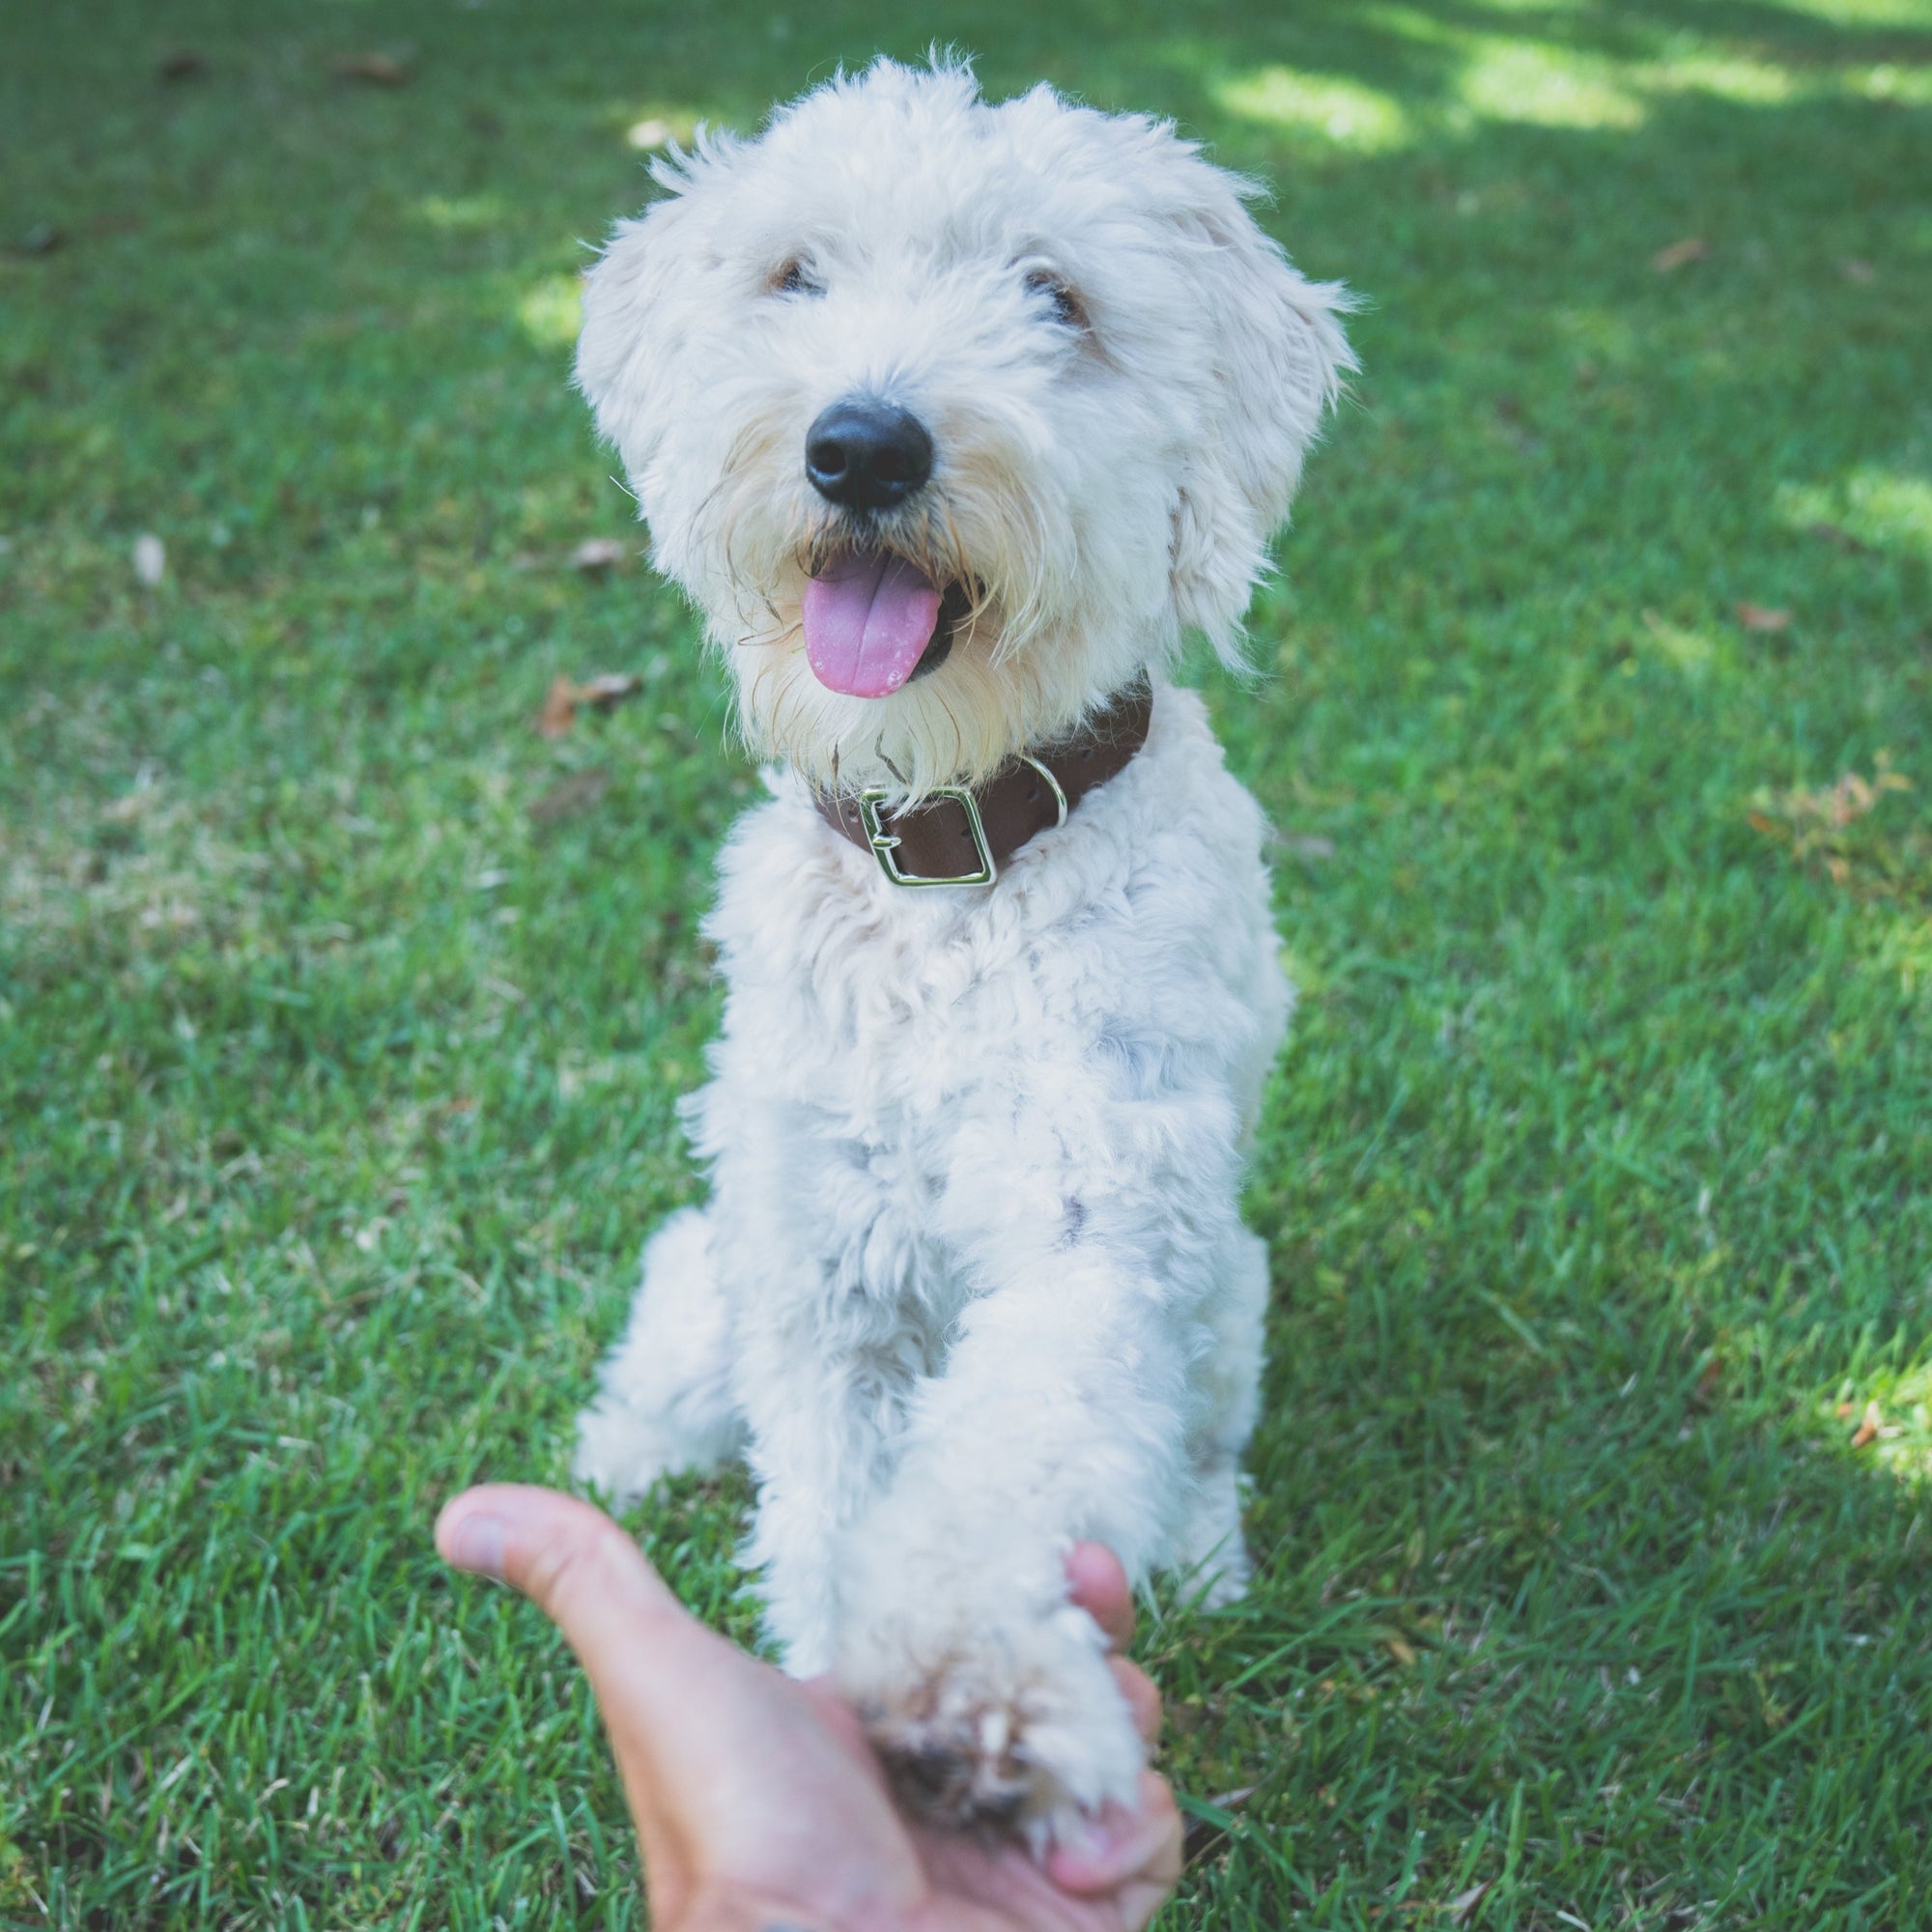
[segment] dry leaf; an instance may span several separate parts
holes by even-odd
[[[1876,270],[1869,261],[1860,258],[1842,258],[1838,264],[1841,274],[1849,281],[1859,284],[1869,284],[1874,278]]]
[[[1449,1910],[1454,1923],[1461,1925],[1466,1923],[1475,1914],[1494,1883],[1493,1879],[1464,1890],[1450,1902]]]
[[[548,738],[560,737],[569,731],[574,722],[578,703],[578,688],[568,677],[558,676],[553,682],[534,725],[539,734]]]
[[[554,824],[590,810],[600,802],[609,788],[610,773],[606,768],[596,767],[569,774],[548,789],[530,806],[528,815],[538,825]]]
[[[354,80],[384,86],[399,86],[408,82],[412,71],[405,62],[393,56],[379,52],[366,52],[345,57],[336,62],[334,71],[338,78]]]
[[[1662,249],[1652,258],[1651,267],[1656,272],[1668,273],[1690,263],[1703,258],[1709,251],[1709,242],[1702,237],[1689,237],[1681,240]]]
[[[137,580],[143,586],[151,589],[158,586],[165,576],[166,562],[165,547],[160,539],[151,532],[143,532],[134,539],[131,554],[132,566]]]
[[[1739,601],[1734,608],[1739,621],[1748,630],[1768,633],[1782,632],[1791,624],[1791,613],[1785,610],[1762,606],[1748,601]]]
[[[1393,1634],[1384,1639],[1385,1646],[1394,1662],[1402,1668],[1411,1668],[1417,1662],[1417,1653],[1411,1644],[1400,1634]]]
[[[642,677],[630,673],[602,673],[594,676],[577,691],[578,699],[600,711],[609,711],[642,689]]]
[[[179,48],[166,53],[156,62],[156,72],[161,79],[174,82],[201,77],[207,71],[207,64],[203,54],[191,48]]]
[[[1875,1399],[1867,1404],[1859,1426],[1850,1438],[1850,1446],[1855,1450],[1861,1449],[1867,1446],[1879,1436],[1883,1415]]]
[[[581,685],[564,675],[554,679],[535,724],[539,734],[553,739],[570,731],[579,707],[586,705],[599,711],[607,711],[642,689],[642,678],[634,673],[601,673]]]
[[[1847,1419],[1856,1412],[1857,1406],[1851,1402],[1840,1402],[1835,1406],[1833,1413],[1838,1419]]]
[[[608,571],[621,562],[624,556],[623,546],[609,538],[593,538],[581,543],[571,554],[570,561],[575,568],[588,575],[598,575]]]
[[[1721,1382],[1723,1374],[1723,1363],[1721,1357],[1715,1357],[1699,1375],[1695,1387],[1696,1400],[1707,1402],[1715,1395]]]
[[[1892,767],[1889,751],[1881,750],[1875,757],[1873,776],[1868,780],[1855,771],[1842,774],[1831,786],[1817,789],[1799,787],[1780,793],[1764,790],[1755,795],[1749,819],[1755,829],[1787,841],[1800,859],[1833,847],[1848,828],[1874,810],[1887,793],[1912,790],[1912,779]]]

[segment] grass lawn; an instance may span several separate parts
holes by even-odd
[[[637,124],[742,124],[837,62],[954,38],[1000,92],[1044,76],[1101,103],[1160,109],[1277,187],[1270,220],[1308,271],[1357,285],[1363,378],[1310,471],[1283,574],[1255,606],[1256,684],[1203,673],[1232,757],[1277,822],[1279,923],[1306,1002],[1272,1093],[1250,1208],[1275,1256],[1268,1412],[1251,1458],[1259,1586],[1232,1614],[1151,1613],[1141,1649],[1172,1699],[1168,1767],[1204,1829],[1170,1927],[1932,1927],[1932,5],[1926,0],[1297,0],[1284,7],[1100,0],[711,6],[100,0],[11,17],[0,99],[0,1926],[639,1926],[642,1918],[624,1810],[567,1654],[511,1596],[446,1577],[427,1542],[438,1502],[476,1476],[554,1479],[649,1229],[695,1186],[672,1122],[718,1009],[697,928],[717,839],[753,786],[686,611],[655,582],[566,377],[582,243],[644,197]],[[736,1483],[681,1488],[635,1522],[693,1605],[749,1634],[733,1548],[748,1496]],[[553,677],[636,671],[640,697],[548,740],[531,724]],[[601,582],[566,561],[590,537],[627,547]],[[402,62],[402,85],[334,71],[370,52]],[[161,582],[136,581],[138,535],[166,546]]]

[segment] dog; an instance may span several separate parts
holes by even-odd
[[[1092,1619],[1068,1602],[1064,1560],[1075,1538],[1109,1545],[1136,1582],[1164,1568],[1217,1605],[1245,1585],[1237,1465],[1256,1414],[1268,1263],[1237,1211],[1244,1155],[1292,1004],[1272,925],[1261,810],[1227,769],[1198,696],[1169,677],[1190,633],[1237,664],[1241,619],[1316,434],[1352,364],[1341,286],[1305,280],[1248,213],[1253,191],[1159,121],[1073,105],[1044,86],[994,104],[958,62],[913,69],[882,59],[781,109],[754,140],[706,132],[653,169],[666,195],[621,225],[586,277],[576,380],[627,471],[660,568],[688,593],[733,674],[737,719],[772,790],[728,835],[708,926],[727,987],[722,1036],[683,1118],[711,1187],[650,1240],[629,1326],[580,1426],[576,1476],[625,1500],[668,1473],[749,1461],[769,1632],[795,1674],[835,1673],[905,1794],[942,1823],[1002,1823],[1043,1844],[1136,1788],[1143,1753]]]

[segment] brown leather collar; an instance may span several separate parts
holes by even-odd
[[[889,880],[905,887],[992,885],[1002,865],[1038,833],[1064,823],[1081,798],[1124,768],[1147,741],[1151,716],[1151,686],[1145,679],[1118,696],[1069,739],[1016,756],[978,787],[938,786],[912,811],[892,811],[880,791],[814,796],[818,810],[828,823],[861,848],[872,851]]]

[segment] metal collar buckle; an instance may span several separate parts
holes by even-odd
[[[880,787],[861,791],[856,802],[867,840],[886,877],[895,885],[909,888],[991,886],[996,880],[997,870],[976,798],[968,787],[935,786],[927,796],[955,801],[963,810],[980,867],[976,871],[954,875],[925,876],[902,871],[895,856],[900,839],[886,829],[880,809],[891,794]]]

